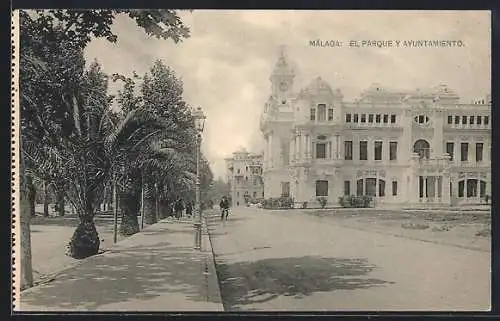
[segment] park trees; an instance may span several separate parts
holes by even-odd
[[[30,213],[30,203],[34,196],[31,183],[35,175],[45,182],[54,186],[62,203],[65,195],[76,208],[81,222],[70,242],[72,257],[83,257],[97,253],[99,242],[92,219],[98,196],[111,171],[112,159],[111,155],[122,140],[113,140],[108,137],[123,137],[130,134],[155,130],[156,123],[150,113],[141,110],[125,116],[121,122],[116,123],[110,110],[111,98],[107,93],[106,76],[95,63],[86,71],[83,50],[93,37],[104,37],[114,43],[118,38],[111,30],[112,21],[120,14],[128,15],[149,35],[164,39],[171,39],[177,42],[189,36],[189,29],[183,25],[175,10],[37,10],[20,12],[20,64],[21,156],[23,163],[20,173],[22,184],[20,221],[23,235],[29,234],[29,221],[24,213]],[[22,273],[31,273],[30,240],[22,237],[21,250]],[[29,288],[31,278],[27,275],[24,286]],[[122,129],[121,134],[116,128]]]

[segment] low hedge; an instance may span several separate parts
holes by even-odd
[[[373,198],[370,196],[359,196],[350,195],[346,196],[343,196],[339,198],[339,203],[342,207],[347,208],[367,208],[372,206],[373,204]]]
[[[280,197],[278,198],[272,198],[264,199],[262,203],[262,207],[266,209],[290,209],[294,207],[294,202],[292,198],[290,197]]]

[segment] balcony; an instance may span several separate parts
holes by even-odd
[[[363,123],[359,122],[356,123],[352,122],[344,123],[345,127],[346,128],[353,129],[368,128],[366,129],[373,128],[381,128],[398,129],[402,129],[402,128],[401,124],[397,122],[395,123],[380,123],[372,122],[374,123],[367,122]]]
[[[450,129],[465,130],[491,130],[491,125],[490,123],[486,124],[482,123],[484,124],[458,124],[452,123],[454,124],[446,124],[446,128]]]
[[[436,172],[436,171],[440,172],[444,170],[448,170],[451,167],[452,163],[450,160],[450,155],[446,154],[438,156],[433,156],[421,155],[414,153],[411,159],[412,163],[420,170],[423,170],[427,172]]]

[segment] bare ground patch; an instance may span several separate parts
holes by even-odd
[[[341,224],[349,227],[372,230],[379,232],[444,244],[457,246],[484,251],[490,251],[491,245],[491,213],[487,211],[451,211],[429,210],[424,211],[412,210],[352,209],[332,209],[328,210],[307,211],[307,213],[321,218],[337,220]]]

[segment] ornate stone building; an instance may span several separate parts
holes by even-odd
[[[227,180],[230,185],[232,204],[232,206],[239,206],[244,205],[249,201],[262,199],[264,197],[262,176],[263,156],[262,154],[254,154],[248,152],[243,148],[233,154],[232,158],[226,158]]]
[[[375,204],[427,204],[452,205],[481,202],[486,195],[491,195],[490,157],[491,153],[491,102],[489,96],[484,100],[471,104],[462,103],[456,93],[444,84],[425,90],[401,91],[388,89],[379,84],[374,84],[362,92],[359,98],[351,102],[344,101],[341,91],[333,88],[319,77],[312,80],[308,86],[300,90],[294,88],[294,72],[282,52],[271,75],[271,94],[263,112],[260,126],[265,140],[263,173],[265,198],[285,196],[293,197],[297,207],[305,201],[314,202],[320,197],[326,197],[330,205],[337,204],[341,195],[369,195],[375,197]]]

